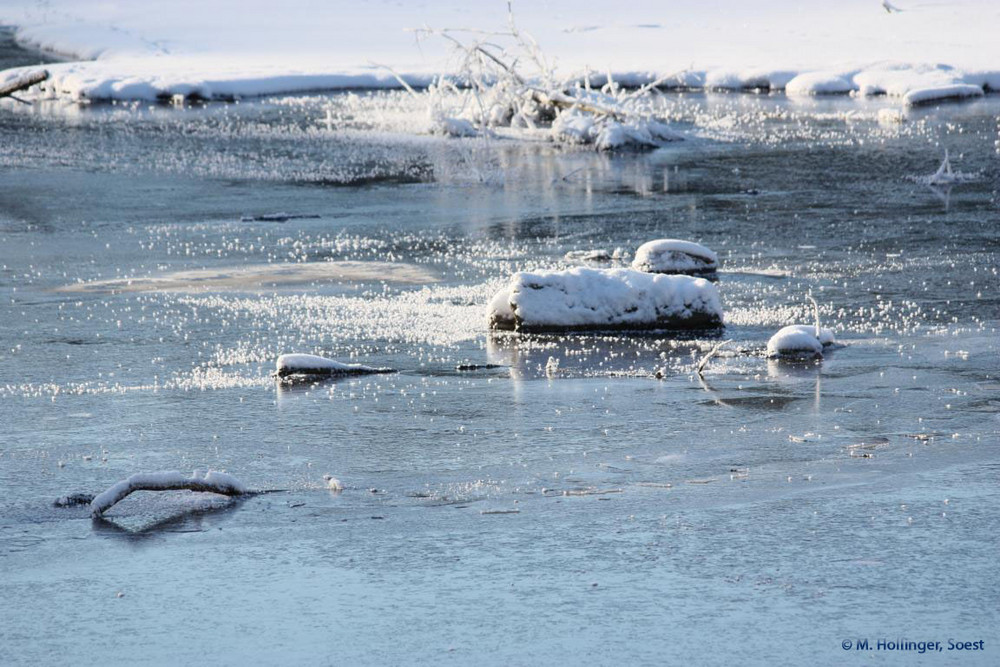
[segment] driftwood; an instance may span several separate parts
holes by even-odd
[[[15,93],[47,80],[50,76],[47,70],[38,71],[26,74],[0,87],[0,98],[11,96]]]

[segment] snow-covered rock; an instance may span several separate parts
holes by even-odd
[[[767,349],[767,356],[773,358],[822,358],[823,350],[836,342],[833,331],[827,328],[819,327],[817,336],[817,327],[813,325],[790,325],[783,328],[773,335],[768,342]]]
[[[723,311],[716,286],[706,280],[687,276],[652,274],[626,269],[605,269],[574,268],[569,270],[531,273],[523,272],[514,274],[509,285],[499,292],[490,303],[489,322],[491,328],[527,332],[694,329],[722,327]]]
[[[651,273],[680,274],[703,274],[716,272],[718,268],[718,259],[715,252],[704,246],[693,242],[674,239],[661,239],[648,242],[639,247],[632,262],[632,268],[639,271]]]
[[[282,378],[295,375],[324,376],[359,375],[365,374],[388,373],[393,372],[392,369],[372,367],[360,364],[347,364],[316,355],[296,353],[282,355],[277,359],[275,375]]]

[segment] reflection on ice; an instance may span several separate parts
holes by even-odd
[[[667,338],[655,335],[540,335],[525,336],[495,332],[487,337],[487,359],[489,363],[509,367],[511,378],[518,380],[535,379],[554,376],[549,369],[557,368],[559,377],[610,377],[621,376],[654,378],[659,375],[692,372],[700,356],[714,345],[714,341],[707,343],[690,335],[681,335]]]
[[[110,518],[102,516],[92,518],[91,525],[94,532],[103,536],[121,539],[134,544],[141,544],[155,538],[172,533],[193,533],[216,529],[227,519],[246,501],[247,497],[227,497],[223,499],[197,499],[190,506],[179,510],[175,510],[166,516],[150,519],[148,515],[138,517],[132,514],[121,517]]]

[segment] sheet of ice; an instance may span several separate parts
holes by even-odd
[[[398,86],[385,64],[413,83],[426,83],[434,74],[455,69],[447,40],[424,35],[418,46],[414,27],[502,30],[507,28],[506,2],[465,3],[447,0],[426,5],[394,5],[337,1],[317,5],[306,0],[287,0],[278,7],[266,0],[247,0],[236,7],[222,0],[125,3],[96,0],[8,0],[0,10],[0,22],[16,25],[20,41],[82,61],[52,65],[53,79],[46,94],[70,98],[148,99],[194,94],[209,97],[227,97],[319,89]],[[1000,41],[994,37],[1000,19],[1000,5],[990,0],[919,4],[891,14],[870,0],[804,4],[796,0],[767,0],[750,4],[734,0],[706,4],[688,0],[670,5],[644,0],[617,6],[612,16],[603,4],[555,0],[544,4],[514,3],[518,26],[537,40],[549,60],[558,59],[561,77],[590,72],[629,86],[664,79],[664,84],[729,89],[765,87],[809,94],[883,89],[891,96],[921,89],[904,82],[928,63],[946,63],[947,85],[963,84],[994,88],[1000,83]],[[879,82],[853,80],[855,74],[876,71]]]
[[[718,268],[718,259],[716,253],[703,245],[688,241],[673,239],[661,239],[648,242],[639,247],[632,263],[632,269],[649,273],[686,274],[714,273]]]
[[[118,482],[94,498],[90,505],[91,512],[94,517],[99,517],[106,511],[132,493],[138,491],[186,490],[216,493],[224,495],[240,495],[248,493],[248,489],[235,477],[227,473],[212,471],[205,473],[196,470],[190,476],[176,471],[147,473],[138,473]]]
[[[824,348],[835,343],[835,335],[831,329],[820,327],[818,336],[817,329],[814,325],[790,325],[781,329],[769,339],[767,347],[767,356],[772,358],[781,357],[822,357]]]
[[[347,364],[316,355],[300,353],[281,354],[276,361],[276,374],[279,378],[295,375],[307,375],[330,376],[371,374],[391,372],[389,369],[377,368],[361,364]]]
[[[682,276],[644,273],[628,269],[605,269],[574,268],[569,270],[531,273],[521,272],[514,275],[508,286],[491,301],[489,319],[493,328],[532,332],[624,330],[650,330],[680,328],[705,328],[721,326],[723,313],[717,289],[705,279]]]

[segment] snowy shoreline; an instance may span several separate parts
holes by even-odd
[[[544,8],[516,2],[513,10],[519,26],[536,41],[543,58],[565,82],[615,83],[630,89],[653,84],[660,90],[753,91],[783,92],[791,97],[834,94],[887,97],[911,106],[979,96],[1000,90],[1000,48],[990,27],[1000,21],[1000,7],[987,1],[904,6],[904,11],[887,13],[875,2],[852,0],[804,11],[791,0],[772,0],[747,8],[744,3],[724,2],[734,15],[721,22],[717,10],[697,5],[674,11],[644,0],[617,9],[613,16],[603,9],[556,0]],[[450,43],[434,32],[444,27],[466,37],[484,29],[492,41],[507,29],[506,3],[498,1],[469,6],[444,0],[427,7],[386,7],[335,2],[318,7],[302,0],[290,0],[280,13],[261,0],[249,0],[238,14],[222,2],[154,3],[154,11],[87,0],[53,0],[43,8],[16,0],[0,11],[0,25],[13,26],[17,43],[64,61],[47,65],[52,78],[28,97],[77,101],[166,101],[182,99],[231,100],[237,98],[325,91],[401,89],[401,79],[414,88],[428,87],[439,75],[454,73],[458,64]],[[32,69],[15,68],[0,72],[0,85]]]
[[[230,101],[247,98],[310,93],[386,90],[405,90],[401,80],[415,90],[425,90],[437,80],[437,74],[416,72],[394,73],[379,67],[327,71],[307,68],[264,66],[237,71],[214,62],[183,57],[142,60],[59,62],[45,65],[51,76],[48,81],[23,95],[32,99],[55,99],[80,103],[122,101],[166,102],[177,101]],[[879,63],[841,73],[803,71],[788,79],[788,71],[736,73],[711,70],[687,71],[670,78],[655,72],[626,71],[590,76],[585,85],[600,87],[610,81],[628,90],[653,85],[661,92],[734,92],[784,94],[790,97],[829,96],[897,98],[905,106],[919,106],[945,101],[972,99],[1000,92],[1000,69],[966,72],[944,65],[887,65]],[[37,65],[0,70],[0,86],[41,68]],[[583,78],[573,82],[584,86]]]

